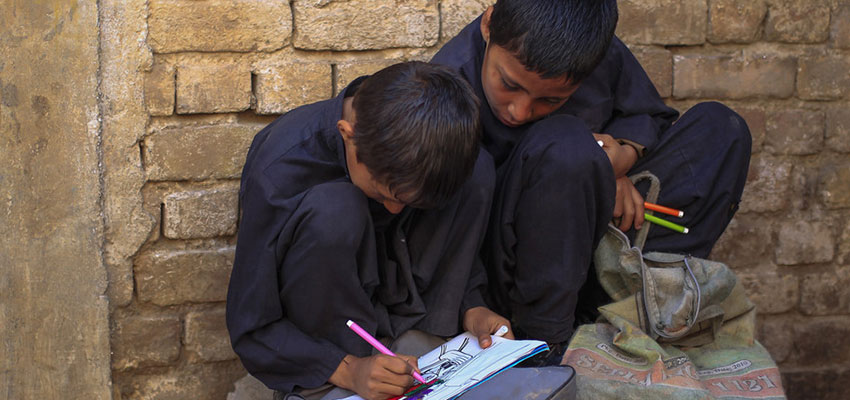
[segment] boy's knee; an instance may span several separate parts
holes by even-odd
[[[712,133],[717,137],[725,139],[730,145],[751,147],[752,138],[746,121],[736,112],[722,103],[712,101],[700,103],[691,108],[690,112],[695,112],[704,120],[715,125]]]
[[[613,173],[608,156],[598,144],[586,124],[576,117],[567,115],[557,115],[537,122],[527,131],[530,141],[535,142],[532,147],[536,149],[539,164],[553,170],[557,175],[573,178],[580,178],[605,179],[599,174],[611,174],[609,178],[613,179]]]

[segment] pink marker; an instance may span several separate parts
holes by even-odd
[[[380,352],[384,354],[389,356],[396,357],[395,354],[362,328],[357,324],[351,320],[348,320],[346,325]],[[414,370],[412,374],[414,378],[423,384],[426,384],[426,382],[420,374]]]

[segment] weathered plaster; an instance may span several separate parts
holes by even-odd
[[[132,257],[146,240],[155,223],[155,218],[143,210],[141,190],[145,180],[141,159],[140,142],[144,135],[148,117],[144,101],[144,70],[149,69],[152,63],[152,55],[146,43],[147,27],[145,20],[147,13],[145,0],[102,0],[100,4],[101,12],[101,65],[103,104],[103,143],[104,189],[106,224],[105,262],[109,273],[109,297],[113,308],[131,303],[133,291]]]
[[[96,2],[11,0],[0,3],[0,53],[3,59],[0,74],[2,93],[0,127],[0,249],[0,400],[66,398],[105,399],[111,398],[108,322],[107,279],[101,252],[103,239],[99,151],[100,132],[97,73],[98,67],[98,11]]]

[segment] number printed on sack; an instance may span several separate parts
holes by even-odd
[[[766,388],[777,388],[777,385],[766,375],[760,375],[755,379],[728,379],[711,383],[711,384],[725,392],[727,392],[735,390],[743,392],[759,392]]]

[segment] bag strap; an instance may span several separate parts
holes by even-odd
[[[644,201],[652,203],[656,203],[660,192],[660,180],[653,174],[647,170],[637,173],[629,177],[634,184],[642,180],[650,180],[650,186]],[[634,246],[642,250],[647,238],[651,224],[645,222],[635,237]]]

